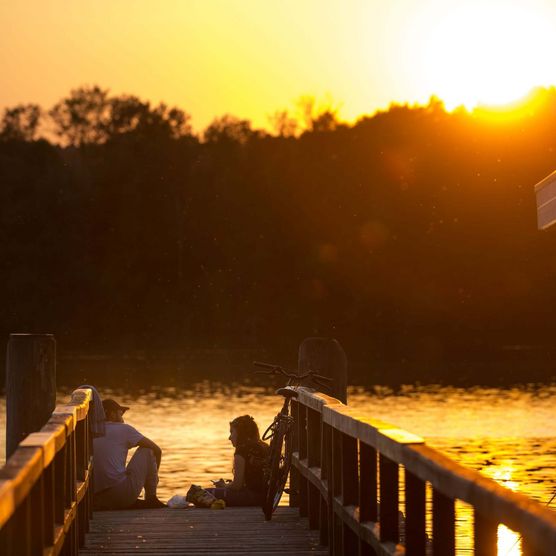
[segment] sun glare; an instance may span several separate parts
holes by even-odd
[[[499,525],[498,530],[498,534],[497,551],[499,556],[519,556],[522,554],[521,547],[521,537],[515,532],[503,525]]]
[[[503,556],[519,556],[521,553],[521,536],[507,527],[501,524],[498,528],[498,536],[497,547],[498,555]],[[502,484],[507,488],[513,491],[518,491],[519,484],[513,480],[514,469],[511,460],[493,469],[491,475],[493,479]]]
[[[505,2],[499,4],[467,3],[436,20],[429,33],[424,52],[424,78],[433,89],[433,93],[442,98],[449,109],[462,105],[469,109],[479,105],[499,106],[514,102],[526,95],[533,87],[547,84],[553,79],[548,59],[555,46],[555,32],[548,19],[537,11]]]

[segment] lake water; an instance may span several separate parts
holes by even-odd
[[[544,503],[548,502],[556,490],[556,386],[528,386],[503,389],[496,388],[404,387],[395,391],[380,386],[373,389],[350,388],[349,404],[425,438],[428,444],[444,452],[462,464],[475,469],[513,490],[524,493]],[[253,415],[262,428],[269,424],[282,403],[268,388],[250,385],[229,385],[205,381],[186,388],[160,388],[129,394],[103,390],[103,397],[113,396],[132,409],[126,414],[126,421],[159,444],[163,450],[159,489],[160,497],[165,500],[177,493],[184,494],[192,483],[208,485],[211,479],[231,476],[232,449],[228,439],[228,422],[236,416],[247,413]],[[472,550],[470,508],[458,503],[457,544],[459,554],[467,554]],[[520,554],[520,543],[512,532],[501,528],[499,532],[499,555]],[[0,398],[0,429],[3,436],[5,428],[5,401]],[[3,460],[4,440],[0,437],[0,456]],[[60,401],[67,399],[66,393],[60,393]]]

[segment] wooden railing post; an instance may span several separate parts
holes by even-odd
[[[307,464],[309,468],[320,468],[321,464],[321,446],[322,442],[321,435],[321,417],[318,411],[313,409],[307,408],[307,440],[308,444],[307,459]],[[312,529],[318,529],[320,517],[320,493],[317,487],[308,481],[308,505],[309,527]]]
[[[32,556],[31,551],[30,539],[31,535],[29,509],[29,501],[27,498],[16,511],[12,518],[8,532],[9,537],[8,542],[8,556]]]
[[[342,463],[341,467],[342,473],[342,502],[344,506],[352,505],[357,506],[359,502],[358,460],[357,441],[356,439],[345,434],[341,434],[341,451]]]
[[[341,454],[342,444],[342,433],[336,429],[332,427],[332,484],[328,486],[331,493],[332,503],[332,513],[333,519],[330,525],[332,528],[332,555],[339,556],[343,554],[343,539],[342,522],[334,509],[335,503],[335,499],[342,496],[342,458]]]
[[[290,471],[290,484],[289,507],[299,507],[299,498],[300,478],[298,469],[293,465]],[[292,439],[292,452],[299,452],[299,408],[300,404],[294,399],[292,397],[291,404],[291,414],[294,420]]]
[[[377,472],[378,468],[377,461],[377,450],[365,443],[360,441],[359,444],[359,515],[360,523],[378,522],[378,489]],[[359,544],[359,552],[360,556],[376,556],[376,551],[366,542],[360,539]]]
[[[9,555],[9,535],[8,531],[10,526],[10,521],[12,520],[10,520],[3,526],[5,527],[0,528],[0,547],[6,555]]]
[[[319,541],[321,545],[325,546],[329,546],[329,525],[328,502],[320,496],[319,517]]]
[[[444,495],[436,489],[433,489],[433,514],[432,518],[433,524],[433,537],[432,542],[433,550],[433,554],[438,554],[444,556],[455,556],[455,503],[453,499]]]
[[[426,556],[426,551],[427,538],[426,531],[426,483],[405,468],[405,544],[408,555],[415,556]]]
[[[54,507],[55,524],[62,527],[64,522],[65,502],[66,495],[65,492],[65,484],[66,486],[65,475],[66,471],[65,464],[66,459],[65,452],[65,445],[56,455],[53,462],[54,470]]]
[[[44,515],[45,546],[52,546],[54,543],[55,517],[55,493],[54,489],[55,485],[54,480],[54,462],[51,462],[44,471]]]
[[[300,460],[306,459],[308,455],[307,434],[307,407],[303,405],[299,405],[298,420],[299,425],[298,427],[299,449],[299,456]]]
[[[359,494],[360,518],[360,522],[378,522],[377,479],[377,454],[376,449],[360,441],[360,490]]]
[[[319,529],[320,509],[320,494],[317,488],[309,482],[308,485],[308,506],[309,528],[312,529]]]
[[[381,542],[393,542],[397,544],[399,540],[399,518],[398,514],[399,502],[399,468],[398,464],[380,453],[379,459],[380,491],[380,509],[379,513],[380,527],[380,536]]]
[[[75,432],[76,440],[76,479],[79,481],[84,481],[87,463],[86,458],[86,449],[85,420],[82,420],[77,423]]]
[[[299,460],[305,460],[308,454],[307,437],[307,407],[300,404],[298,414],[298,427],[299,449]],[[308,482],[306,478],[300,475],[299,480],[299,512],[300,516],[305,517],[308,515]]]
[[[333,521],[333,507],[332,484],[332,428],[322,420],[322,413],[321,416],[322,435],[321,456],[321,480],[326,481],[328,497],[326,501],[321,501],[320,534],[320,543],[326,546],[331,546],[331,529]]]
[[[72,524],[73,530],[73,538],[75,554],[78,554],[79,550],[81,533],[80,530],[80,521],[78,518],[78,512],[79,510],[77,496],[78,479],[77,474],[78,470],[77,459],[77,443],[78,441],[77,428],[75,428],[71,437],[71,459],[72,481],[72,503],[70,507],[75,513],[75,517]]]
[[[308,467],[321,467],[321,445],[322,441],[321,436],[321,420],[320,415],[316,410],[307,408],[307,427],[308,449],[307,455],[308,459]]]
[[[76,460],[76,477],[77,481],[82,482],[86,480],[86,473],[88,465],[87,454],[88,448],[86,434],[87,420],[84,419],[78,422],[75,430]],[[86,501],[83,500],[78,506],[78,518],[77,522],[79,546],[83,545],[85,541],[85,534],[88,528],[88,518],[86,510]]]
[[[75,462],[73,445],[74,447],[74,433],[70,433],[68,438],[64,447],[65,456],[64,460],[65,469],[64,480],[65,506],[64,510],[67,511],[71,510],[73,502],[75,498],[74,494],[75,490],[75,480],[74,473],[75,469],[74,464]],[[69,556],[73,556],[76,554],[75,545],[75,522],[70,524],[68,537],[65,542],[65,547],[67,546]]]
[[[41,477],[34,485],[28,498],[29,513],[30,541],[30,546],[31,554],[41,554],[45,545],[44,512],[44,500],[43,478]]]
[[[89,529],[89,522],[93,517],[93,494],[94,490],[93,467],[93,436],[91,432],[91,428],[90,419],[89,415],[87,415],[88,424],[86,428],[87,440],[87,460],[89,463],[89,487],[86,494],[87,501],[86,501],[88,517],[87,524],[87,532]]]
[[[359,488],[358,465],[358,444],[357,439],[346,434],[342,434],[342,447],[341,451],[342,457],[342,504],[345,506],[353,506],[355,507],[359,505]],[[344,553],[349,554],[357,554],[359,545],[358,538],[350,526],[345,523],[343,525],[343,545]]]
[[[498,524],[493,520],[485,516],[476,510],[474,510],[474,550],[476,556],[489,556],[496,555],[497,551],[497,534]]]
[[[77,452],[76,447],[77,441],[75,428],[73,432],[70,436],[69,441],[69,455],[70,475],[70,509],[73,504],[77,502]]]

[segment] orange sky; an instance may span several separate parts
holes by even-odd
[[[163,101],[183,108],[193,116],[193,126],[200,131],[213,117],[228,113],[251,119],[256,126],[268,127],[268,115],[283,108],[295,109],[295,102],[301,95],[314,95],[322,104],[330,98],[347,120],[388,106],[390,102],[425,102],[433,93],[446,100],[448,108],[463,103],[470,107],[478,102],[501,103],[517,99],[535,85],[556,84],[556,64],[552,63],[556,47],[556,2],[545,0],[512,1],[508,0],[279,0],[71,0],[0,0],[0,109],[23,102],[36,102],[47,108],[79,85],[97,84],[117,94],[128,93],[156,102]]]

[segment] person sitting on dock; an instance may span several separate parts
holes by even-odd
[[[94,464],[93,468],[94,488],[94,509],[124,509],[134,506],[146,508],[166,507],[157,497],[158,471],[160,465],[162,452],[159,446],[128,424],[124,423],[123,415],[129,408],[121,405],[111,399],[105,399],[102,403],[106,417],[105,435],[93,439]],[[128,450],[138,445],[138,448],[126,466]],[[138,501],[139,494],[145,488],[145,501]]]
[[[261,440],[258,427],[253,417],[249,415],[244,415],[233,419],[230,423],[230,440],[235,449],[233,465],[233,481],[220,480],[214,483],[216,488],[206,489],[217,498],[223,499],[227,506],[256,506],[262,504],[266,491],[265,468],[267,464],[269,455],[269,445]]]

